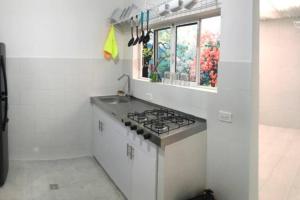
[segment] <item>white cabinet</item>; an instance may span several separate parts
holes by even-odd
[[[110,116],[98,108],[94,106],[93,112],[94,120],[94,129],[93,152],[94,156],[117,185],[122,192],[126,196],[130,195],[131,189],[129,182],[131,182],[131,175],[127,172],[131,170],[131,161],[129,156],[127,156],[127,146],[129,146],[126,136],[126,130],[122,127],[117,125],[113,126],[114,123],[119,123],[118,121],[114,121]],[[123,134],[121,133],[123,130]]]
[[[131,180],[132,186],[132,193],[131,200],[155,200],[156,198],[156,176],[157,178],[156,171],[157,173],[156,166],[156,160],[157,162],[156,155],[156,148],[153,147],[153,145],[148,145],[148,144],[144,142],[144,145],[148,146],[150,148],[145,151],[141,150],[144,148],[139,148],[139,146],[135,145],[133,145],[133,149],[134,157],[133,155],[132,176],[132,182]]]
[[[105,169],[110,176],[114,181],[126,197],[130,196],[131,190],[131,185],[129,184],[131,181],[131,174],[128,172],[131,170],[131,166],[132,164],[128,153],[128,157],[127,155],[127,148],[129,148],[129,144],[124,136],[115,132],[109,132],[109,136],[107,140],[106,139],[106,144],[109,145],[107,157],[108,161],[108,165]]]
[[[157,146],[137,135],[124,126],[117,120],[94,105],[93,107],[94,123],[94,131],[93,152],[95,157],[115,183],[125,196],[130,200],[156,200],[156,195],[157,151]]]
[[[107,156],[106,147],[106,142],[105,144],[106,139],[106,135],[102,128],[103,125],[102,118],[101,114],[94,109],[93,112],[93,119],[94,117],[93,124],[94,135],[93,140],[93,154],[98,161],[104,166],[102,167],[106,167],[106,163],[104,162],[108,159],[105,159],[106,154]]]

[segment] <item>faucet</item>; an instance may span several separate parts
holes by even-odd
[[[127,96],[130,96],[131,94],[130,78],[130,76],[128,74],[125,73],[118,78],[119,81],[125,77],[126,75],[128,82],[128,87]]]

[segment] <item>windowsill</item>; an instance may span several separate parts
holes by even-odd
[[[175,87],[180,88],[193,90],[207,92],[213,93],[217,93],[217,88],[210,87],[204,86],[187,86],[177,85],[169,84],[165,84],[161,82],[150,82],[149,79],[145,78],[133,78],[134,81],[138,81],[145,82],[151,84],[161,85],[164,86]]]

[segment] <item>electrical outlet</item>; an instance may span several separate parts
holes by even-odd
[[[219,121],[223,122],[232,123],[232,113],[231,112],[223,111],[219,111]]]

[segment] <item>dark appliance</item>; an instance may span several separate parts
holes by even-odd
[[[0,43],[0,96],[1,100],[0,113],[0,162],[0,187],[4,185],[8,172],[9,165],[8,156],[8,115],[7,117],[8,109],[8,95],[7,87],[6,66],[6,52],[5,45],[4,43]]]

